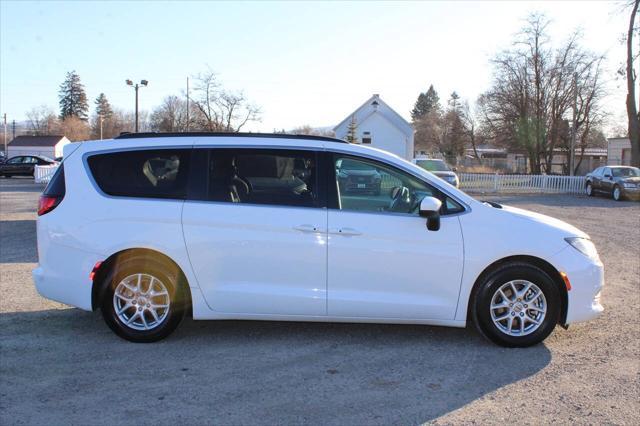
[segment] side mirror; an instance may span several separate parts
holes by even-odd
[[[452,170],[453,172],[457,172],[457,167],[453,167]]]
[[[420,216],[427,218],[427,229],[431,231],[436,231],[440,229],[440,218],[439,211],[442,205],[442,203],[438,198],[426,196],[420,203],[419,212]]]

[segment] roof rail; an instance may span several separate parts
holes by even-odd
[[[256,137],[282,139],[302,139],[322,141],[341,143],[348,143],[347,141],[335,138],[322,136],[278,133],[261,133],[239,132],[158,132],[154,132],[132,133],[124,132],[113,139],[133,139],[152,138],[175,137]]]

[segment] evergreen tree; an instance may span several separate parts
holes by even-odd
[[[65,80],[61,85],[59,91],[60,119],[63,120],[69,117],[76,117],[84,121],[88,120],[88,106],[86,94],[84,90],[84,86],[81,84],[79,75],[74,71],[72,71],[67,73]]]
[[[349,124],[347,133],[346,138],[345,140],[349,143],[358,143],[357,132],[357,124],[356,120],[355,115],[353,115]]]
[[[429,88],[426,92],[420,93],[412,111],[411,110],[411,115],[414,122],[421,118],[425,116],[429,113],[440,108],[439,101],[439,97],[432,84]]]
[[[107,98],[104,93],[100,93],[98,97],[97,97],[95,101],[96,109],[96,114],[104,119],[108,119],[114,113]]]

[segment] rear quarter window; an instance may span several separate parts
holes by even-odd
[[[126,151],[92,155],[87,159],[90,171],[97,185],[104,193],[114,196],[173,199],[185,199],[186,193],[190,155],[190,149],[157,149],[155,150],[144,150]]]

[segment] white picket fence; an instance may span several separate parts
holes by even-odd
[[[560,193],[573,194],[584,194],[586,178],[582,176],[531,175],[512,175],[459,173],[460,188],[467,192],[491,192],[495,193],[518,192]]]
[[[51,179],[58,168],[60,166],[56,164],[57,165],[51,165],[43,166],[35,165],[34,175],[35,183],[48,183]]]

